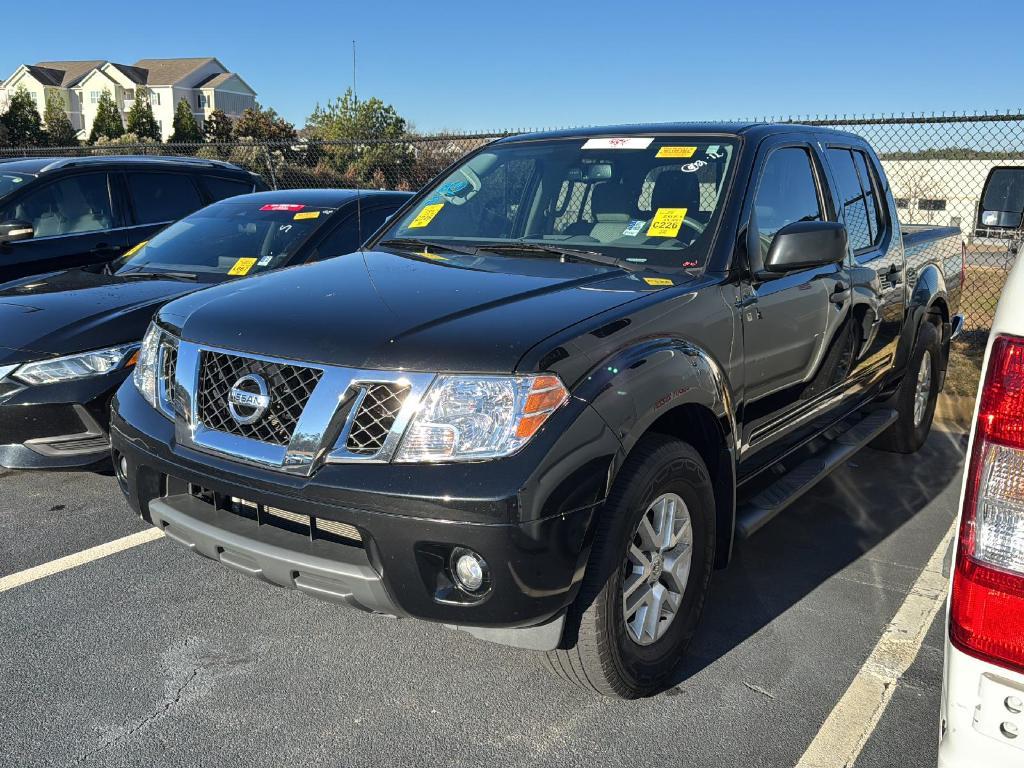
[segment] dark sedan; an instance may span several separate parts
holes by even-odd
[[[150,240],[138,244],[112,265],[74,269],[32,277],[4,285],[0,291],[0,467],[22,469],[89,467],[108,460],[109,400],[135,364],[140,341],[155,310],[172,299],[227,280],[351,253],[410,197],[409,193],[343,190],[295,190],[242,195],[209,206],[165,228]]]

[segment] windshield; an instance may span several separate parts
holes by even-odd
[[[631,138],[592,138],[499,144],[471,158],[433,188],[423,201],[387,231],[384,240],[402,238],[463,245],[530,244],[600,253],[619,262],[662,269],[702,268],[721,209],[736,147],[735,140],[689,136]],[[528,250],[509,249],[508,255],[536,255]]]
[[[31,178],[33,178],[26,175],[20,174],[0,173],[0,197],[4,197],[17,189]]]
[[[983,210],[1018,212],[1024,210],[1024,168],[1003,168],[992,170],[982,205]]]
[[[211,277],[231,277],[257,273],[283,266],[294,253],[299,244],[335,210],[298,205],[223,202],[207,207],[165,228],[150,240],[131,249],[113,267],[117,274],[123,275],[138,272],[183,272]]]

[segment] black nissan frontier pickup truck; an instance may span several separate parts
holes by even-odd
[[[176,542],[244,573],[371,612],[438,622],[492,641],[544,651],[554,672],[589,690],[620,697],[646,696],[667,686],[696,628],[713,569],[728,564],[736,540],[750,535],[863,446],[913,453],[927,437],[953,337],[960,331],[959,301],[963,256],[959,229],[901,227],[881,163],[866,142],[855,135],[800,125],[662,124],[553,132],[498,139],[466,157],[421,190],[356,254],[201,290],[163,306],[147,332],[133,378],[118,389],[112,420],[112,455],[122,489],[136,512]]]

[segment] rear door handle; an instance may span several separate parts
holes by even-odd
[[[115,254],[121,252],[121,247],[116,245],[112,245],[105,243],[99,243],[91,249],[90,253],[95,255],[110,254]]]
[[[735,306],[742,309],[753,305],[758,302],[758,295],[752,292],[744,296],[743,296],[736,300]]]

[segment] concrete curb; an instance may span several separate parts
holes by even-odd
[[[961,427],[966,431],[970,428],[974,412],[975,396],[949,395],[943,394],[938,398],[934,418],[935,422]]]

